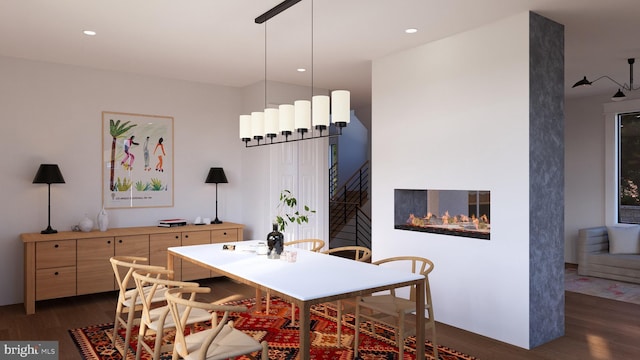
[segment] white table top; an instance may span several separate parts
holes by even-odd
[[[236,246],[236,250],[223,250],[223,243],[175,247],[168,248],[170,252],[196,261],[211,267],[261,285],[299,300],[306,301],[344,294],[356,291],[372,289],[423,279],[422,275],[397,270],[325,254],[285,246],[285,250],[297,250],[297,261],[292,263],[278,259],[268,259],[266,255],[258,255],[253,251],[259,242],[265,243],[262,239],[248,241],[226,243]]]

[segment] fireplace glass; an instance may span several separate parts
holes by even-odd
[[[411,189],[394,189],[394,224],[395,229],[414,231],[475,238],[490,240],[490,191],[480,190],[433,190]]]

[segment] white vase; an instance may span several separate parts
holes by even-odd
[[[104,206],[101,211],[99,213],[97,217],[97,221],[99,230],[102,231],[106,231],[108,228],[109,219],[108,214],[104,208]]]
[[[79,222],[78,226],[82,232],[89,232],[93,229],[93,225],[94,225],[93,221],[90,219],[85,215],[85,217]]]

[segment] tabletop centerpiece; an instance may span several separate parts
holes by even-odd
[[[298,210],[298,202],[290,190],[285,189],[280,192],[279,201],[277,206],[278,214],[275,218],[272,226],[272,230],[267,236],[267,243],[269,248],[268,257],[271,258],[279,258],[279,257],[283,250],[284,235],[283,234],[289,224],[300,224],[309,222],[309,217],[316,212],[307,205],[303,205],[303,210]]]

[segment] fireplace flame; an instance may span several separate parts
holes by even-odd
[[[406,223],[409,225],[419,227],[434,227],[448,225],[457,225],[466,230],[474,229],[477,230],[485,230],[490,228],[490,224],[487,215],[483,215],[478,218],[473,215],[471,217],[464,215],[451,216],[447,210],[443,215],[440,216],[434,215],[430,212],[423,217],[418,217],[411,213]]]

